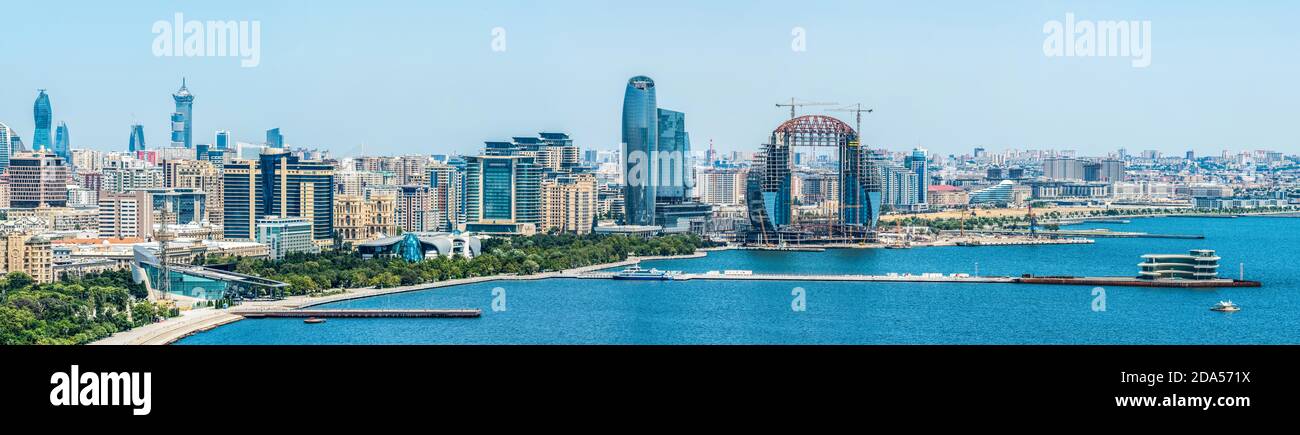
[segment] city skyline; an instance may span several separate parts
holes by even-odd
[[[483,7],[410,5],[411,16],[386,20],[415,37],[397,38],[385,28],[339,28],[347,16],[362,20],[380,13],[363,8],[325,7],[318,19],[295,23],[293,6],[244,4],[240,8],[155,2],[124,8],[90,6],[69,11],[70,36],[55,35],[33,23],[18,22],[3,31],[50,37],[43,48],[14,46],[14,58],[26,59],[0,91],[0,119],[34,144],[30,105],[36,89],[49,89],[54,119],[79,131],[74,148],[125,150],[128,137],[120,133],[134,122],[144,125],[148,143],[165,144],[176,81],[186,77],[199,99],[194,142],[207,144],[217,130],[231,130],[235,141],[258,143],[269,128],[282,127],[295,145],[330,150],[337,155],[423,153],[471,153],[486,139],[533,131],[567,131],[583,149],[619,149],[619,88],[629,76],[647,75],[676,90],[662,105],[690,113],[698,150],[711,141],[719,151],[754,151],[789,114],[772,104],[793,97],[876,108],[863,118],[863,142],[871,146],[903,150],[921,145],[938,155],[961,154],[972,148],[1073,149],[1084,155],[1102,155],[1120,148],[1209,155],[1224,150],[1295,149],[1294,136],[1283,128],[1298,110],[1286,103],[1300,95],[1286,80],[1298,69],[1295,61],[1269,55],[1289,49],[1278,33],[1296,32],[1281,21],[1292,5],[1251,5],[1249,10],[1222,10],[1211,4],[1184,5],[1178,10],[1158,5],[1069,2],[1020,2],[988,12],[946,1],[944,11],[885,4],[847,5],[820,2],[789,14],[776,4],[689,6],[674,2],[649,11],[616,5],[603,10],[584,4]],[[1149,68],[1131,68],[1125,59],[1044,57],[1042,24],[1064,18],[1068,12],[1089,19],[1141,19],[1153,22],[1154,58]],[[263,29],[261,66],[245,68],[230,59],[157,57],[149,52],[151,22],[170,19],[177,12],[196,20],[260,20]],[[646,45],[628,45],[625,38],[657,20],[686,13],[691,17]],[[792,51],[792,28],[806,31],[806,51]],[[493,28],[505,29],[505,51],[493,52]],[[620,27],[601,22],[629,14],[643,14]],[[427,17],[444,17],[439,26],[417,27]],[[1238,83],[1234,88],[1200,88],[1223,80]],[[1204,26],[1219,29],[1212,38],[1192,32]],[[727,22],[729,31],[714,36],[715,22]],[[799,114],[817,114],[831,108],[807,107]],[[375,128],[339,130],[335,125],[367,125]],[[507,104],[521,95],[533,104]],[[387,65],[373,70],[344,64]],[[532,65],[572,65],[560,68],[526,68]],[[438,59],[457,58],[454,69]]]

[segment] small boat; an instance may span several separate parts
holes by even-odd
[[[633,265],[613,275],[613,279],[628,280],[669,280],[674,279],[675,272],[662,271],[653,268],[649,269],[643,269],[636,265]]]
[[[325,318],[317,317],[311,317],[304,319],[303,323],[310,324],[314,324],[323,323],[327,320]]]
[[[1223,312],[1236,312],[1241,310],[1241,308],[1230,301],[1220,301],[1214,306],[1209,310]]]

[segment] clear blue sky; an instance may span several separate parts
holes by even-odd
[[[907,1],[463,1],[346,1],[98,2],[45,0],[7,3],[0,32],[0,119],[31,140],[33,102],[38,88],[49,89],[56,122],[68,122],[74,147],[125,150],[131,122],[143,122],[151,148],[166,144],[172,93],[185,75],[195,96],[195,142],[211,142],[214,130],[230,129],[240,141],[262,142],[266,128],[281,127],[289,143],[354,155],[362,143],[369,154],[475,152],[486,141],[550,130],[569,132],[582,148],[617,148],[621,99],[627,78],[643,73],[656,79],[660,106],[685,112],[694,147],[754,150],[789,113],[772,105],[788,97],[868,105],[877,110],[863,121],[865,142],[899,150],[919,144],[944,154],[967,152],[973,147],[1066,148],[1099,155],[1116,149],[1215,152],[1224,148],[1299,151],[1300,5],[1292,1]],[[1042,51],[1044,22],[1063,19],[1068,11],[1089,20],[1151,20],[1152,65],[1139,70],[1122,58],[1047,58]],[[193,20],[259,20],[262,26],[260,67],[241,68],[237,59],[154,57],[152,24],[178,12]],[[807,30],[807,52],[791,51],[791,29],[797,25]],[[507,29],[507,52],[491,52],[492,27]]]

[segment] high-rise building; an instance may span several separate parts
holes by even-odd
[[[273,148],[284,148],[284,139],[279,127],[266,130],[266,139],[265,146]]]
[[[541,226],[543,230],[556,230],[569,233],[586,234],[592,231],[598,209],[596,180],[593,174],[571,174],[545,180],[541,184],[541,197],[543,221]]]
[[[541,171],[534,162],[534,157],[524,156],[465,156],[466,166],[464,195],[466,199],[466,230],[496,233],[530,233],[541,223],[540,189]]]
[[[698,183],[695,187],[701,202],[712,205],[744,205],[745,185],[748,168],[710,168],[702,170],[699,174]]]
[[[1086,175],[1083,161],[1073,158],[1047,158],[1043,160],[1043,174],[1046,178],[1054,180],[1084,180]]]
[[[192,109],[194,97],[186,86],[185,80],[183,78],[182,85],[173,96],[175,104],[175,110],[171,117],[172,133],[172,147],[181,147],[189,149],[193,147],[192,135],[193,131],[193,126]]]
[[[147,150],[146,145],[143,125],[137,123],[132,125],[130,129],[129,150],[133,154],[139,151]]]
[[[11,155],[15,152],[20,151],[13,148],[13,139],[16,135],[9,126],[0,121],[0,174],[5,173],[9,165]]]
[[[428,185],[405,185],[399,187],[397,199],[397,223],[403,232],[422,232],[435,231],[441,218],[433,206],[433,191]]]
[[[334,167],[325,162],[301,160],[281,149],[268,148],[255,160],[238,160],[225,165],[223,180],[223,222],[226,239],[245,240],[254,238],[257,219],[267,216],[300,217],[308,219],[313,225],[313,238],[318,241],[330,241],[333,235]]]
[[[227,150],[231,148],[230,136],[230,132],[225,130],[220,130],[215,133],[214,150]]]
[[[657,194],[653,177],[658,174],[657,153],[658,126],[659,124],[654,80],[645,76],[636,76],[629,80],[625,90],[622,114],[622,153],[625,159],[623,171],[624,185],[625,223],[633,225],[654,225],[655,203]]]
[[[66,188],[69,172],[65,160],[48,152],[27,152],[15,154],[10,160],[10,165],[7,172],[10,183],[10,206],[14,208],[61,207],[66,206],[67,194]]]
[[[928,188],[930,181],[928,170],[928,151],[921,148],[914,148],[910,156],[906,159],[905,166],[912,170],[916,174],[918,183],[916,204],[928,204]]]
[[[432,208],[439,213],[440,219],[436,228],[440,231],[451,231],[456,229],[464,223],[462,209],[463,172],[448,164],[436,163],[429,167],[429,180],[432,191]]]
[[[56,139],[54,144],[53,151],[56,155],[62,158],[66,161],[71,161],[71,156],[70,152],[71,148],[70,143],[70,134],[67,126],[65,122],[60,122],[56,129]]]
[[[656,146],[659,169],[655,175],[655,194],[657,201],[676,203],[684,201],[691,196],[690,187],[692,179],[689,169],[693,166],[690,162],[690,146],[689,137],[686,131],[684,113],[665,109],[658,109],[658,138]]]
[[[52,146],[51,139],[52,117],[52,110],[49,98],[44,89],[41,89],[34,104],[34,115],[35,127],[33,131],[32,151],[50,150]]]
[[[206,193],[206,215],[202,220],[215,224],[221,224],[224,213],[222,205],[223,197],[222,192],[223,184],[220,169],[208,161],[188,160],[166,160],[163,165],[164,185],[170,188],[185,188],[198,190]]]

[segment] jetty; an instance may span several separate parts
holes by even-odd
[[[231,313],[246,318],[392,318],[476,318],[481,316],[481,310],[477,309],[251,309],[249,310],[231,310]]]
[[[848,282],[942,283],[1002,284],[1077,285],[1123,287],[1205,288],[1262,287],[1259,281],[1224,279],[1186,280],[1182,279],[1148,279],[1133,277],[1096,277],[1046,276],[1038,277],[1026,274],[1019,277],[1003,276],[976,276],[964,273],[944,274],[939,273],[905,274],[893,273],[882,275],[840,274],[759,274],[748,271],[712,271],[704,273],[679,273],[672,275],[672,279],[663,281],[715,280],[750,281]],[[614,279],[615,272],[592,272],[575,276],[579,279]]]

